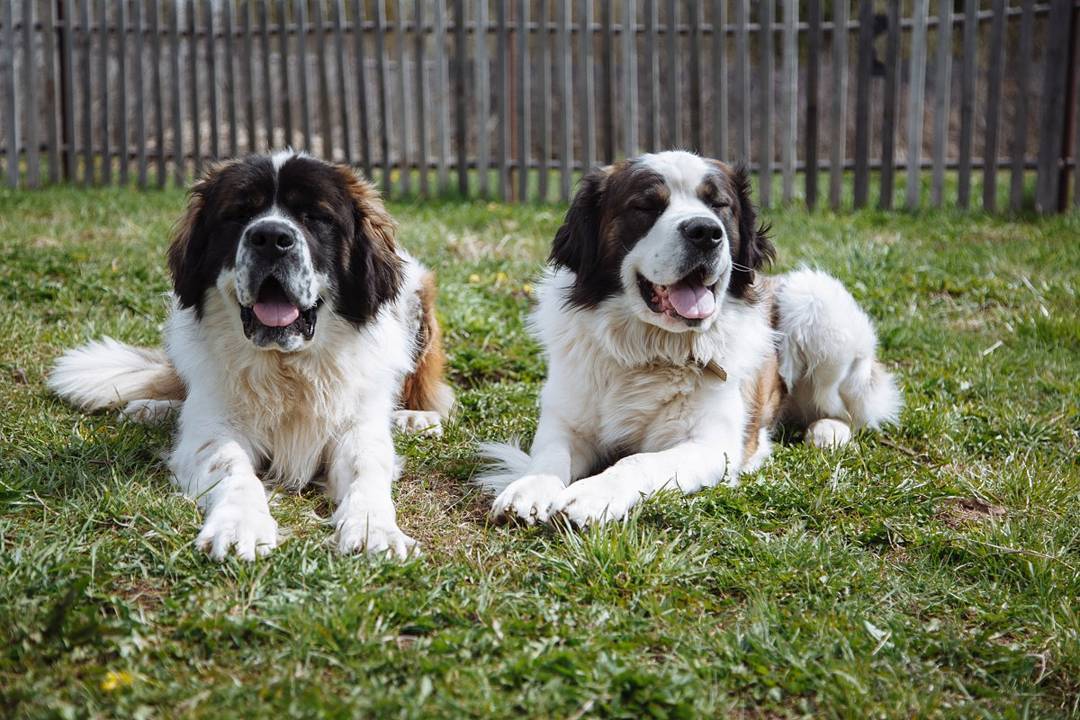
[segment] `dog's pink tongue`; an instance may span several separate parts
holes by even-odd
[[[680,282],[668,288],[668,298],[671,304],[680,316],[687,319],[701,319],[711,315],[715,307],[715,300],[713,292],[709,289],[702,285],[692,285]]]
[[[299,317],[299,309],[294,305],[286,301],[269,301],[265,302],[256,302],[253,307],[254,314],[263,325],[270,327],[285,327],[293,323]]]

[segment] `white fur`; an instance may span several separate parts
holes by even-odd
[[[721,277],[715,314],[694,328],[670,328],[642,315],[643,302],[630,278],[648,262],[663,262],[666,248],[677,247],[664,236],[676,232],[677,222],[666,222],[663,213],[657,222],[667,228],[642,238],[650,252],[630,252],[621,267],[624,290],[593,308],[579,308],[567,302],[575,276],[567,269],[549,270],[541,281],[531,327],[548,357],[548,376],[541,393],[539,424],[528,456],[514,445],[484,444],[480,451],[493,463],[477,482],[496,495],[492,516],[541,523],[560,516],[579,526],[621,519],[643,498],[669,487],[688,493],[720,483],[736,484],[739,475],[765,464],[771,450],[768,427],[761,429],[755,454],[744,459],[744,436],[749,417],[742,390],[776,353],[784,381],[796,391],[791,400],[797,414],[807,425],[822,418],[843,418],[857,427],[874,427],[897,418],[900,397],[892,378],[873,360],[876,340],[869,320],[842,286],[826,274],[801,271],[780,279],[777,299],[782,319],[778,334],[770,328],[769,303],[751,303],[726,295],[727,277]],[[696,186],[706,168],[685,153],[666,153],[646,158],[677,193]],[[829,429],[828,446],[846,440],[839,422],[817,426],[812,442]],[[712,361],[725,369],[726,381],[702,368]],[[691,203],[684,199],[675,206],[680,213]],[[663,273],[662,267],[649,267],[648,272]]]
[[[163,377],[171,377],[173,373],[165,353],[129,346],[107,336],[66,352],[58,359],[48,377],[47,383],[54,392],[82,409],[90,411],[122,406],[142,397],[143,388]]]

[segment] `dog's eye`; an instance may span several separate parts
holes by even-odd
[[[333,220],[331,217],[323,213],[316,211],[306,211],[301,213],[301,220],[306,224],[318,223],[321,224],[332,224]]]
[[[662,211],[662,208],[656,205],[643,203],[638,203],[631,206],[632,211],[640,213],[644,215],[653,216],[659,215]]]
[[[717,198],[710,201],[710,206],[715,210],[719,212],[730,208],[731,204],[729,200],[721,198]]]

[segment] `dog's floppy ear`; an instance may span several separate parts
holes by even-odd
[[[604,280],[604,256],[600,234],[602,203],[611,167],[591,169],[583,178],[562,225],[556,233],[549,259],[554,265],[564,267],[574,272],[577,278],[571,300],[580,305],[594,304],[599,298],[590,298],[585,295],[603,290],[606,284]]]
[[[740,298],[754,282],[756,271],[771,263],[775,258],[775,249],[768,235],[770,226],[758,223],[756,211],[752,202],[750,174],[746,166],[739,166],[733,173],[732,182],[737,197],[738,225],[738,240],[737,247],[733,249],[733,259],[737,267],[734,268],[729,286],[729,293]]]
[[[352,322],[361,323],[373,316],[384,302],[395,298],[402,280],[403,261],[396,251],[396,224],[387,211],[379,194],[371,184],[360,178],[350,167],[340,166],[337,171],[346,190],[353,217],[353,236],[344,240],[341,250],[341,265],[336,312]]]
[[[194,307],[201,309],[202,298],[208,285],[205,263],[208,238],[204,211],[207,197],[220,170],[220,166],[212,166],[193,186],[189,192],[189,199],[186,211],[174,228],[167,256],[167,261],[175,293],[182,307]]]

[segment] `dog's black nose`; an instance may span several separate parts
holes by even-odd
[[[706,217],[696,217],[687,220],[679,225],[679,230],[685,239],[701,250],[712,250],[719,245],[723,237],[723,228],[717,221]]]
[[[261,256],[269,260],[274,260],[283,256],[295,243],[295,234],[289,226],[281,222],[270,221],[259,223],[256,227],[249,231],[248,242]]]

